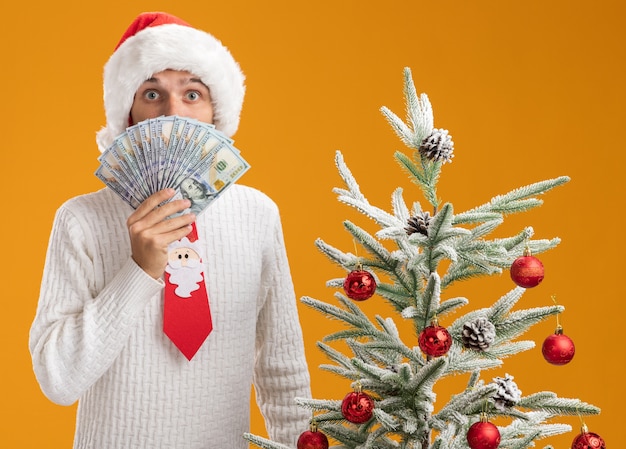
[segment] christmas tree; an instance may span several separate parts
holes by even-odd
[[[507,215],[527,211],[543,204],[537,196],[570,180],[564,176],[521,187],[467,211],[456,212],[451,203],[439,200],[436,185],[444,166],[452,161],[455,146],[447,130],[434,128],[433,110],[426,94],[417,95],[409,68],[404,73],[406,123],[386,107],[380,110],[402,142],[413,152],[410,156],[397,151],[394,158],[423,193],[424,203],[416,201],[409,207],[404,201],[401,187],[393,192],[391,213],[370,204],[338,151],[335,162],[346,187],[334,189],[339,201],[350,206],[375,223],[378,229],[374,234],[347,220],[343,225],[366,256],[338,249],[319,239],[315,243],[321,252],[348,272],[345,278],[330,280],[327,285],[340,291],[335,294],[337,305],[304,296],[300,301],[344,325],[317,345],[333,363],[319,367],[346,379],[354,390],[341,399],[294,399],[312,412],[311,430],[304,429],[297,449],[323,449],[329,447],[328,437],[335,448],[490,449],[501,448],[520,449],[536,446],[535,441],[572,430],[570,425],[552,422],[557,416],[598,414],[601,410],[578,399],[559,398],[555,393],[543,391],[523,397],[512,376],[484,378],[485,371],[501,366],[506,358],[535,347],[535,342],[517,339],[538,322],[561,313],[565,308],[557,303],[535,308],[513,310],[526,290],[537,286],[543,278],[543,265],[536,255],[558,246],[560,239],[534,239],[531,226],[508,238],[488,238]],[[513,288],[496,299],[491,307],[468,311],[470,302],[466,297],[446,297],[446,291],[457,282],[497,274],[510,269]],[[574,355],[574,345],[558,325],[554,334],[546,339],[542,349],[545,359],[552,364],[567,364]],[[402,337],[394,318],[368,317],[358,305],[375,294],[388,302],[401,320],[408,320],[415,334]],[[445,401],[435,395],[436,383],[455,374],[467,376],[466,387]],[[584,427],[572,445],[573,449],[605,448],[603,440]],[[287,449],[282,445],[249,433],[245,438],[263,449]],[[347,355],[327,344],[341,340],[352,354]],[[446,327],[438,325],[442,317],[453,324]]]

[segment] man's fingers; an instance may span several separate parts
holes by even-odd
[[[152,226],[153,232],[160,234],[168,234],[174,232],[183,227],[190,225],[195,221],[195,214],[190,213],[168,219],[164,219],[156,224]],[[170,243],[175,240],[177,240],[180,238],[174,238],[169,241]]]
[[[132,239],[136,235],[139,239],[146,240],[155,240],[161,242],[156,245],[168,244],[185,236],[191,231],[190,226],[195,220],[195,214],[190,213],[167,219],[165,218],[174,212],[168,212],[165,205],[162,210],[156,211],[149,217],[144,217],[144,219],[133,222],[129,219],[128,228]]]
[[[164,220],[166,218],[177,213],[181,212],[190,206],[189,200],[176,200],[167,202],[176,192],[172,189],[164,189],[150,196],[128,217],[127,224],[129,227],[141,220],[147,219],[144,226],[149,227]]]
[[[160,204],[167,200],[171,198],[175,195],[175,190],[170,188],[169,188],[158,191],[150,196],[136,209],[135,213],[143,217],[150,212],[156,207]]]

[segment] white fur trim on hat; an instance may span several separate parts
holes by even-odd
[[[156,73],[169,69],[187,71],[200,78],[209,88],[214,109],[214,123],[216,128],[231,137],[237,130],[245,91],[244,76],[239,66],[230,53],[216,38],[206,32],[183,25],[173,24],[165,24],[145,28],[124,41],[109,59],[104,68],[104,103],[107,125],[97,133],[97,142],[101,151],[107,148],[115,138],[124,132],[128,125],[128,121],[135,94],[141,84]]]

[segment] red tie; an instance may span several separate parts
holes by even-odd
[[[212,330],[212,322],[203,269],[201,249],[198,239],[195,221],[192,225],[192,231],[184,238],[171,244],[168,249],[168,264],[164,277],[165,284],[164,295],[164,319],[163,328],[164,332],[184,355],[191,360]]]

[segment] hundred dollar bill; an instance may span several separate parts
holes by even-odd
[[[104,166],[100,166],[96,171],[95,174],[100,180],[123,200],[127,203],[134,209],[135,209],[140,205],[142,201],[134,197],[132,193],[126,189],[118,182],[117,178],[110,173]]]
[[[142,138],[142,136],[139,125],[134,125],[126,129],[126,133],[131,143],[133,149],[137,166],[139,167],[139,171],[142,175],[147,172],[147,163],[146,158],[144,153],[148,151],[145,147]]]
[[[181,192],[183,198],[189,199],[192,204],[188,211],[200,214],[231,185],[249,169],[249,165],[232,146],[222,143],[212,148],[205,157],[188,170],[180,175],[175,186],[176,190]]]
[[[249,165],[233,147],[229,145],[222,144],[212,149],[209,154],[199,161],[193,168],[191,172],[196,174],[213,190],[218,194],[229,185],[236,182],[250,167]]]
[[[114,143],[111,147],[101,154],[99,161],[101,165],[106,171],[107,178],[115,178],[120,187],[131,192],[134,197],[137,198],[141,196],[137,193],[140,191],[133,177],[132,173],[123,157],[119,156],[117,153],[117,147]]]
[[[172,184],[171,178],[176,166],[179,157],[176,150],[182,136],[184,127],[188,120],[175,116],[174,115],[169,134],[166,151],[163,171],[164,169],[163,178],[163,185],[167,187],[171,186]]]

